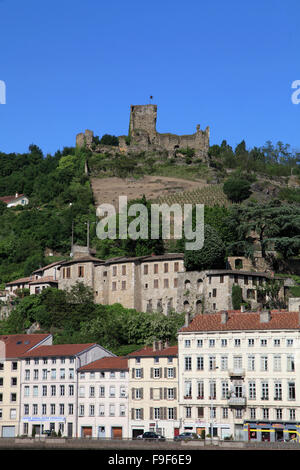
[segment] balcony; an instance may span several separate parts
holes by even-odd
[[[245,369],[241,368],[235,368],[228,371],[230,377],[244,377],[245,375]]]
[[[246,397],[231,397],[229,398],[228,399],[228,406],[235,407],[245,407],[246,405]]]

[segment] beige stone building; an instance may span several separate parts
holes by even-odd
[[[178,351],[177,346],[168,346],[158,342],[152,347],[146,347],[128,355],[129,379],[129,436],[134,438],[146,431],[153,431],[170,439],[179,433],[179,429],[180,425],[178,411]]]

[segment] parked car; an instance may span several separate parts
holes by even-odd
[[[142,434],[137,436],[137,439],[150,440],[156,440],[165,441],[165,437],[158,434],[154,432],[152,432],[148,431],[150,432],[145,432]]]
[[[184,432],[174,437],[174,441],[187,440],[198,439],[199,437],[196,433],[190,432]]]

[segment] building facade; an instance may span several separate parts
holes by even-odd
[[[78,371],[78,431],[80,437],[88,437],[104,439],[126,439],[129,437],[128,430],[128,362],[126,357],[106,357],[81,367]]]
[[[178,410],[178,361],[177,346],[168,346],[158,342],[152,347],[146,347],[128,355],[129,379],[129,436],[134,438],[146,431],[153,431],[170,439],[179,433],[180,424]]]
[[[178,338],[179,372],[179,405],[182,422],[181,429],[208,434],[222,438],[231,436],[238,440],[259,440],[278,441],[295,437],[299,439],[300,414],[299,377],[300,329],[299,312],[279,312],[241,313],[224,311],[220,313],[196,316],[180,330]]]
[[[20,412],[21,400],[21,364],[20,355],[29,350],[31,350],[44,344],[52,344],[52,335],[46,334],[33,334],[31,335],[23,334],[14,335],[0,336],[0,437],[16,437],[19,433]]]
[[[103,357],[110,357],[114,355],[99,345],[92,343],[90,344],[69,344],[42,346],[22,355],[21,368],[21,377],[20,434],[24,435],[41,434],[45,431],[55,432],[68,437],[78,437],[78,415],[80,411],[78,403],[78,378],[77,369],[87,364]]]

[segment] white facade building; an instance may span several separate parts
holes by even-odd
[[[106,357],[81,367],[78,371],[78,419],[79,437],[89,437],[107,439],[125,439],[129,437],[128,432],[128,363],[127,358],[121,357]]]
[[[65,344],[39,347],[23,355],[21,364],[20,430],[19,435],[32,435],[32,433],[40,434],[44,431],[49,430],[70,437],[78,437],[78,378],[77,369],[89,363],[106,356],[114,355],[97,344],[90,343],[88,344]]]
[[[299,438],[300,416],[300,331],[299,312],[256,312],[238,313],[224,311],[219,313],[196,316],[180,330],[178,337],[179,373],[179,404],[181,420],[181,430],[208,434],[222,438],[231,436],[239,440],[261,440],[276,441],[284,439]]]

